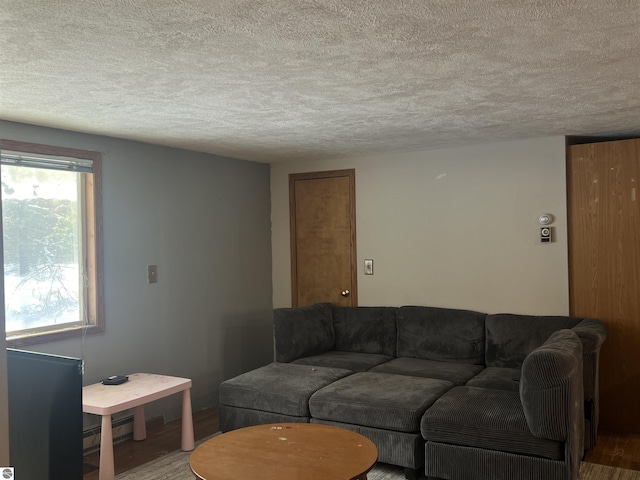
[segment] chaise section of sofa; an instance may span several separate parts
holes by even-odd
[[[518,388],[521,367],[527,355],[545,342],[551,334],[561,329],[571,329],[579,338],[583,347],[583,376],[585,427],[584,449],[592,449],[595,445],[597,435],[599,411],[599,355],[600,349],[607,336],[606,326],[597,319],[562,316],[538,316],[507,314],[491,314],[486,317],[485,363],[486,368],[466,384],[470,386],[514,390]]]
[[[457,479],[498,480],[524,479],[578,480],[584,439],[583,400],[582,343],[574,331],[564,329],[555,332],[540,346],[528,354],[523,361],[519,391],[490,389],[469,386],[457,387],[444,394],[425,414],[422,420],[421,430],[425,441],[425,474],[430,478]]]
[[[421,469],[424,462],[423,449],[406,448],[423,444],[420,434],[420,421],[425,411],[443,394],[454,386],[452,382],[434,379],[374,372],[358,372],[343,378],[321,389],[310,397],[309,405],[312,418],[311,422],[329,424],[356,431],[370,438],[378,446],[378,456],[380,461],[404,467],[411,470]]]
[[[287,422],[298,423],[308,423],[310,418],[309,407],[309,399],[317,390],[353,373],[348,370],[334,368],[314,367],[285,363],[273,363],[243,374],[222,383],[220,387],[218,414],[220,431],[227,431],[258,424]]]

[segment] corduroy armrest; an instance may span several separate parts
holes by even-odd
[[[572,420],[572,409],[580,408],[583,403],[582,343],[576,333],[567,328],[553,333],[544,344],[530,353],[523,361],[520,385],[520,395],[527,423],[531,431],[536,437],[562,441],[568,438]]]

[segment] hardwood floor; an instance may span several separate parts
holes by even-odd
[[[162,421],[150,420],[147,424],[147,438],[143,441],[128,440],[114,445],[115,474],[117,475],[160,457],[180,448],[181,442],[181,421],[177,420],[163,424]],[[196,441],[206,437],[218,431],[217,407],[193,413],[194,429],[194,436]],[[99,450],[84,456],[85,473],[82,480],[98,480]]]
[[[606,432],[598,432],[596,448],[589,452],[585,457],[585,461],[592,463],[613,466],[633,470],[640,470],[640,434],[621,434]]]
[[[181,434],[181,423],[179,419],[166,424],[156,421],[152,421],[147,424],[147,439],[140,442],[129,440],[114,446],[115,468],[116,475],[160,457],[180,448]],[[585,460],[591,463],[601,464],[634,470],[640,470],[640,435],[634,434],[617,434],[605,432],[599,432],[596,448],[586,455]],[[218,431],[217,407],[214,407],[194,413],[194,436],[197,441]],[[83,480],[98,480],[99,452],[94,452],[83,457],[87,467],[94,470],[84,474]]]

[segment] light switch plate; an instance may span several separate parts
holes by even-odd
[[[373,259],[365,259],[364,262],[364,274],[367,275],[373,275]]]
[[[148,283],[157,283],[158,280],[157,275],[157,265],[148,265]]]

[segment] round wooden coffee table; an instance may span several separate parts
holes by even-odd
[[[285,423],[253,426],[231,431],[217,436],[202,444],[193,451],[190,458],[190,467],[197,478],[205,480],[221,480],[259,478],[263,480],[355,480],[366,480],[366,475],[377,460],[377,449],[373,443],[365,437],[349,430],[325,425],[301,423]]]

